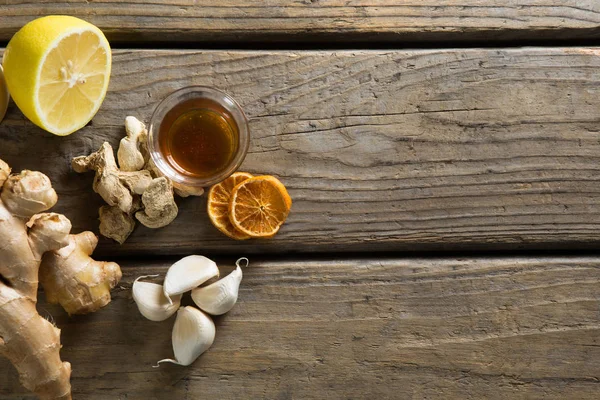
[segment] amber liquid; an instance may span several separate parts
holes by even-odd
[[[178,104],[168,112],[160,125],[159,134],[159,145],[160,151],[173,168],[183,173],[201,178],[208,178],[221,172],[230,164],[238,148],[239,140],[239,133],[238,128],[231,113],[219,104],[209,99],[198,98],[184,101]]]

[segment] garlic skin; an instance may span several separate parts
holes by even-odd
[[[237,265],[236,269],[228,275],[216,282],[204,287],[197,288],[193,290],[191,296],[195,304],[202,310],[213,315],[221,315],[231,310],[237,301],[239,288],[243,276],[241,267]]]
[[[184,366],[190,365],[204,352],[211,347],[214,341],[216,332],[214,323],[210,317],[201,311],[191,306],[187,306],[179,308],[172,333],[172,343],[175,359],[165,359],[158,361],[156,368],[160,364],[166,362]]]
[[[176,312],[180,305],[182,295],[174,296],[170,305],[168,300],[164,295],[162,286],[154,283],[146,282],[141,282],[140,279],[159,276],[157,275],[139,276],[133,283],[132,292],[133,298],[136,303],[141,314],[149,320],[158,322],[166,320]]]
[[[196,255],[192,255],[183,258],[172,265],[167,272],[163,286],[164,295],[171,304],[171,296],[182,294],[195,288],[210,279],[219,276],[219,271],[215,262],[203,256]]]

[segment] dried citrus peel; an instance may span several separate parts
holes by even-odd
[[[232,224],[235,228],[252,237],[270,237],[274,235],[285,221],[291,209],[292,201],[284,185],[276,177],[266,175],[251,178],[240,183],[233,189],[229,206],[229,217]]]
[[[240,231],[233,226],[229,217],[229,206],[232,192],[235,186],[244,181],[254,176],[245,172],[236,172],[222,182],[214,185],[209,189],[208,196],[207,209],[210,220],[217,229],[229,237],[238,240],[250,239],[250,236]]]

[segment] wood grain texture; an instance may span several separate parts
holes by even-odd
[[[125,0],[79,0],[59,1],[5,0],[0,8],[0,41],[6,41],[25,23],[42,15],[55,14],[68,14],[83,18],[99,26],[113,42],[156,42],[183,41],[197,44],[264,42],[340,42],[442,42],[457,41],[520,40],[595,38],[600,36],[600,4],[593,0],[326,0],[205,0],[200,2],[189,0]]]
[[[0,156],[17,170],[25,168],[44,171],[51,177],[60,196],[55,210],[66,214],[73,222],[75,232],[88,229],[98,232],[97,209],[103,202],[91,189],[93,174],[75,174],[70,168],[70,158],[96,150],[106,139],[116,147],[124,132],[124,116],[135,115],[147,121],[156,103],[173,90],[189,85],[202,84],[224,89],[240,102],[250,118],[251,146],[241,170],[279,176],[295,201],[289,219],[275,239],[236,242],[221,235],[207,220],[205,197],[180,200],[180,215],[170,226],[156,231],[139,227],[122,247],[105,240],[100,243],[100,254],[181,254],[238,251],[244,254],[331,251],[590,248],[598,246],[600,234],[599,158],[600,149],[600,49],[534,49],[511,50],[315,52],[115,51],[111,84],[103,107],[88,127],[69,137],[53,137],[30,124],[12,103],[0,128]]]
[[[245,269],[239,301],[231,312],[216,319],[217,335],[214,346],[189,368],[165,365],[156,370],[151,366],[159,359],[171,356],[170,334],[174,317],[162,323],[146,321],[138,312],[129,292],[133,279],[141,274],[164,273],[171,262],[123,263],[124,278],[110,306],[90,316],[68,318],[62,310],[41,302],[40,312],[51,315],[61,329],[63,341],[62,357],[73,364],[74,399],[194,399],[198,398],[233,399],[362,399],[366,398],[399,399],[597,399],[600,386],[600,260],[596,258],[476,259],[455,260],[419,259],[252,261],[250,267]],[[0,360],[0,400],[30,399],[17,382],[15,373],[5,360]],[[224,274],[231,270],[235,256],[221,262]]]

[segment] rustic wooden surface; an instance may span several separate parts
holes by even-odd
[[[0,8],[0,41],[6,41],[24,24],[40,15],[67,14],[81,17],[99,26],[112,42],[157,42],[186,41],[197,45],[228,42],[239,45],[245,42],[255,42],[264,45],[265,41],[282,43],[316,41],[321,43],[348,42],[381,43],[385,41],[398,41],[443,43],[461,41],[520,40],[559,39],[598,38],[600,34],[600,4],[593,0],[307,0],[155,0],[151,1],[135,0],[126,1],[108,0],[99,1],[85,0],[51,1],[4,0]]]
[[[91,189],[93,174],[76,175],[68,162],[73,156],[91,153],[106,139],[116,146],[124,133],[123,120],[130,113],[146,121],[159,100],[175,89],[194,84],[214,86],[228,91],[241,103],[251,120],[251,148],[241,170],[277,175],[289,188],[294,204],[287,223],[273,240],[237,242],[220,235],[207,219],[204,198],[182,199],[179,219],[158,231],[139,227],[123,247],[106,240],[99,247],[102,255],[215,253],[234,250],[245,254],[330,251],[597,248],[600,231],[599,162],[600,154],[600,50],[591,48],[527,49],[504,50],[348,51],[332,52],[115,51],[113,71],[108,97],[90,126],[68,137],[55,137],[36,128],[12,105],[0,128],[0,156],[18,170],[26,168],[47,172],[60,194],[57,209],[73,221],[75,231],[98,228],[97,209],[103,202]]]
[[[150,322],[140,316],[130,294],[131,283],[139,274],[166,273],[166,263],[122,263],[125,277],[110,306],[93,315],[69,318],[58,308],[41,302],[39,310],[52,317],[63,331],[63,358],[73,364],[73,384],[75,399],[293,399],[363,399],[367,398],[398,399],[597,399],[600,383],[600,258],[567,258],[379,259],[300,261],[255,261],[245,270],[239,300],[232,312],[216,319],[217,335],[214,346],[189,368],[165,365],[156,370],[151,366],[159,359],[171,356],[170,335],[174,317],[162,323]],[[18,384],[13,367],[0,361],[0,400],[33,399]],[[223,261],[223,273],[231,270],[235,255]]]
[[[106,259],[122,256],[124,278],[109,307],[93,315],[68,318],[59,307],[47,305],[40,295],[39,311],[62,328],[63,358],[73,364],[74,399],[362,399],[597,399],[600,388],[600,259],[596,257],[507,257],[522,249],[596,249],[600,241],[600,168],[600,48],[451,49],[470,43],[513,45],[580,39],[591,41],[600,37],[600,3],[589,0],[360,0],[254,1],[246,0],[60,1],[0,0],[0,45],[5,44],[19,27],[42,14],[68,14],[82,17],[102,28],[115,47],[144,47],[149,50],[115,50],[111,85],[103,107],[88,127],[67,138],[54,137],[36,128],[12,104],[0,128],[0,157],[16,167],[42,170],[52,178],[61,200],[55,209],[72,219],[75,231],[97,230],[100,198],[91,192],[92,174],[77,175],[68,168],[71,157],[93,151],[106,139],[115,146],[124,133],[123,120],[129,114],[147,120],[158,101],[175,89],[193,84],[214,86],[229,92],[241,103],[251,120],[252,144],[241,170],[278,175],[288,187],[295,202],[288,222],[273,240],[236,242],[223,237],[208,223],[204,198],[180,200],[180,217],[166,229],[154,230],[139,227],[123,247],[102,239],[96,255]],[[171,356],[170,337],[174,318],[159,324],[141,318],[131,297],[131,281],[141,274],[164,273],[176,257],[193,253],[223,255],[223,272],[229,272],[236,257],[251,256],[236,308],[218,319],[216,344],[191,367],[152,366],[158,359]],[[387,46],[391,43],[451,47],[437,50],[378,51],[268,51],[264,48]],[[32,400],[7,362],[0,359],[0,400]],[[392,251],[452,250],[464,258],[402,258]],[[262,48],[255,51],[156,50],[173,47]],[[501,251],[505,258],[474,257],[467,250]]]

